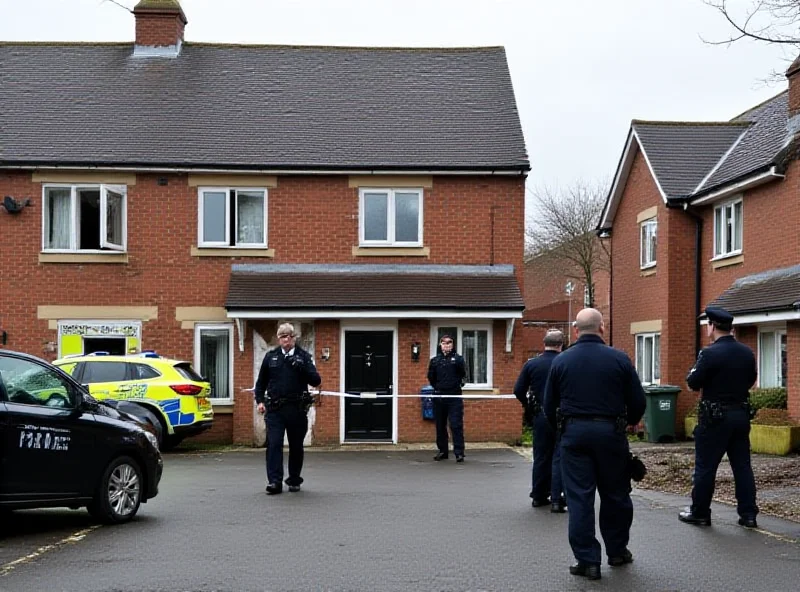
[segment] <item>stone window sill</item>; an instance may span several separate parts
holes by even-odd
[[[231,248],[200,248],[192,246],[191,251],[191,256],[196,257],[258,257],[275,258],[275,249],[253,249]]]
[[[103,253],[49,253],[43,252],[39,254],[39,263],[43,263],[48,264],[52,263],[81,264],[128,264],[128,254],[123,252]]]
[[[352,255],[356,257],[430,257],[430,247],[366,247],[352,246]]]
[[[711,260],[711,265],[714,270],[721,268],[735,265],[742,264],[744,260],[743,254],[739,254],[737,255],[733,255]]]

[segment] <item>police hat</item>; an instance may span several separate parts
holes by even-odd
[[[734,318],[729,312],[719,307],[706,307],[705,312],[707,317],[710,322],[717,326],[722,330],[731,330]]]

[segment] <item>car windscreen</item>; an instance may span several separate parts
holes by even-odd
[[[127,366],[125,362],[97,362],[90,361],[83,363],[85,364],[81,380],[82,383],[87,384],[123,381],[127,379]]]
[[[192,367],[190,363],[179,363],[174,366],[175,370],[182,376],[187,379],[198,382],[204,382],[204,378],[197,373]]]

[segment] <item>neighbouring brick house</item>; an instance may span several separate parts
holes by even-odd
[[[681,419],[696,400],[684,381],[699,348],[706,345],[703,311],[708,304],[721,305],[735,315],[735,336],[757,352],[760,387],[787,387],[789,414],[800,419],[800,211],[798,204],[800,169],[797,160],[797,131],[800,127],[800,60],[787,71],[790,89],[726,122],[675,122],[633,121],[599,227],[612,233],[612,292],[613,344],[625,350],[635,360],[643,383],[677,384],[684,390],[679,397],[678,432],[683,432]]]
[[[557,328],[564,332],[568,342],[574,340],[575,335],[571,328],[571,323],[578,311],[588,304],[588,294],[586,290],[586,283],[565,272],[563,260],[550,251],[526,258],[524,265],[524,287],[525,309],[523,320],[523,341],[526,355],[530,357],[537,355],[543,351],[543,338],[549,328]],[[606,342],[610,341],[611,333],[609,299],[610,295],[609,272],[601,266],[594,271],[595,297],[595,307],[602,313],[606,323]],[[568,295],[567,284],[571,283],[571,295]],[[607,240],[607,248],[611,240]]]
[[[136,43],[0,43],[0,196],[11,196],[21,211],[0,211],[0,326],[9,336],[5,347],[49,357],[100,350],[131,352],[147,349],[189,361],[213,383],[216,427],[201,438],[258,444],[263,423],[254,411],[251,388],[265,350],[274,345],[277,322],[290,319],[301,332],[300,343],[314,354],[326,390],[401,395],[417,394],[426,383],[427,363],[443,331],[453,332],[470,369],[466,392],[488,396],[466,402],[467,440],[515,440],[520,427],[518,402],[491,396],[509,392],[525,357],[520,329],[523,306],[524,181],[530,168],[503,48],[404,49],[221,45],[182,42],[186,18],[177,0],[143,0],[134,7]],[[434,441],[433,425],[423,420],[419,398],[326,399],[312,416],[314,443]]]

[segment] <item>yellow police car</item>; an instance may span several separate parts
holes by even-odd
[[[186,437],[198,434],[210,428],[213,422],[213,411],[210,399],[210,384],[194,371],[190,363],[162,357],[155,352],[148,351],[140,354],[121,356],[97,352],[87,355],[68,356],[53,363],[69,374],[79,383],[87,385],[92,396],[98,399],[113,399],[127,402],[124,411],[150,423],[156,428],[162,450],[172,449]]]

